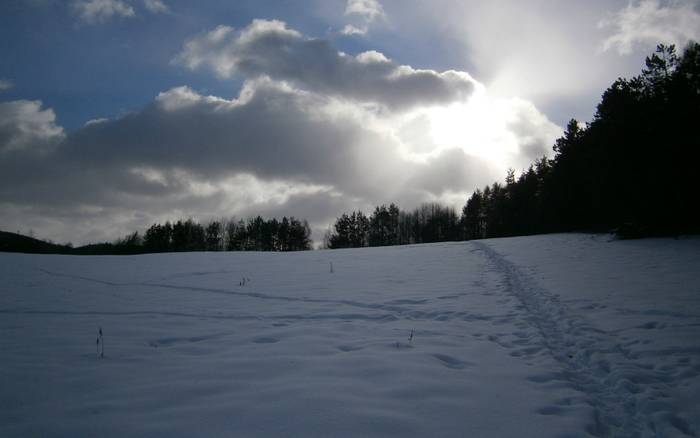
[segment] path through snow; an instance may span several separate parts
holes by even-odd
[[[587,426],[586,430],[592,435],[618,437],[696,435],[693,426],[675,413],[680,407],[672,397],[671,390],[676,382],[669,367],[657,367],[643,360],[620,340],[615,332],[608,332],[595,327],[583,314],[571,311],[556,295],[540,286],[486,243],[472,242],[491,262],[502,278],[505,292],[513,295],[522,303],[528,323],[537,328],[540,336],[535,339],[530,336],[521,336],[521,345],[543,345],[556,360],[561,368],[530,379],[542,382],[560,381],[568,383],[581,392],[585,400],[594,410],[594,423]],[[550,412],[558,412],[569,403],[563,399],[559,404],[545,408]]]

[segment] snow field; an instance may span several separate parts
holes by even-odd
[[[0,254],[0,436],[509,436],[694,436],[700,429],[700,344],[699,240],[608,242],[603,236],[553,235],[487,241],[285,254],[241,253],[193,253],[114,257],[83,257]],[[104,328],[105,359],[97,359],[95,342],[98,327]]]

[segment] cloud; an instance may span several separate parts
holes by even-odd
[[[622,55],[631,54],[635,46],[641,46],[647,48],[653,48],[659,43],[674,44],[682,48],[688,41],[700,39],[700,15],[697,2],[679,0],[671,2],[664,6],[657,0],[645,0],[629,3],[627,7],[611,15],[598,24],[603,28],[613,28],[615,32],[602,42],[602,51],[615,50]]]
[[[6,154],[15,152],[32,153],[40,153],[45,152],[61,141],[65,135],[63,129],[55,124],[56,116],[52,109],[41,110],[42,102],[38,101],[18,100],[20,101],[0,102],[0,157]]]
[[[238,32],[223,26],[189,41],[183,54],[201,54],[214,45],[223,54],[235,58],[229,71],[245,79],[236,97],[209,96],[184,85],[163,91],[143,108],[116,118],[93,120],[67,135],[55,123],[55,114],[39,102],[19,101],[0,105],[0,143],[5,151],[0,156],[0,229],[34,229],[38,234],[78,243],[115,238],[158,221],[190,217],[200,219],[261,214],[272,216],[293,215],[309,219],[318,240],[329,223],[342,212],[360,208],[368,211],[376,204],[395,202],[407,209],[427,201],[443,201],[459,208],[474,188],[504,177],[506,167],[524,167],[529,160],[547,151],[561,130],[526,101],[493,98],[483,86],[462,72],[440,73],[398,66],[381,53],[371,50],[355,56],[341,55],[326,41],[309,39],[279,22],[256,22]],[[185,57],[197,67],[213,63],[209,56],[199,58]],[[300,75],[299,66],[313,62],[308,76]],[[318,66],[326,63],[325,74]]]
[[[63,154],[88,166],[100,165],[104,161],[126,167],[184,168],[193,175],[219,178],[231,173],[251,173],[262,178],[307,181],[323,184],[334,182],[348,187],[356,155],[362,155],[357,149],[367,142],[378,142],[356,125],[354,121],[341,115],[332,115],[327,107],[333,104],[322,97],[294,90],[282,84],[267,80],[247,82],[237,99],[229,100],[217,97],[200,95],[187,87],[178,87],[159,94],[152,104],[140,111],[112,121],[105,121],[87,126],[68,138],[63,148]]]
[[[0,92],[8,90],[14,87],[14,85],[11,81],[0,79]]]
[[[121,0],[75,0],[72,4],[73,10],[84,23],[91,24],[96,24],[104,22],[114,17],[135,17],[134,9],[128,4]]]
[[[354,20],[354,24],[346,24],[340,32],[345,35],[367,35],[370,25],[374,22],[380,19],[385,20],[386,16],[382,6],[377,0],[348,0],[346,5],[345,16]]]
[[[365,22],[370,23],[378,19],[385,17],[384,11],[378,0],[348,0],[346,6],[345,15],[353,16],[353,15],[361,17]]]
[[[591,25],[596,32],[602,6],[599,0],[580,2],[567,2],[503,0],[496,2],[437,0],[426,2],[418,0],[404,0],[398,5],[387,2],[386,11],[392,18],[393,28],[412,30],[403,34],[404,44],[418,53],[433,53],[440,61],[455,64],[469,71],[489,88],[490,92],[505,97],[519,97],[537,101],[539,107],[553,96],[557,98],[579,95],[592,88],[599,94],[592,83],[601,76],[599,70],[608,65],[600,60],[591,63],[586,54],[595,52],[595,41],[589,45],[591,37]],[[441,49],[449,46],[449,51]]]
[[[156,13],[165,13],[169,12],[168,5],[164,4],[162,0],[144,0],[144,5],[149,12]]]
[[[349,25],[345,25],[341,31],[342,35],[364,35],[368,32],[368,28],[366,26],[358,27],[348,24]]]
[[[614,31],[614,27],[598,27],[602,17],[612,17],[628,4],[628,0],[592,0],[573,2],[542,0],[501,0],[493,3],[474,0],[432,0],[428,2],[417,0],[403,0],[399,2],[385,2],[384,7],[387,16],[391,17],[391,29],[410,30],[402,31],[396,43],[392,43],[391,34],[382,39],[384,50],[397,56],[421,56],[437,65],[450,65],[468,72],[486,86],[491,94],[505,98],[516,97],[529,100],[558,124],[563,125],[572,117],[582,120],[589,120],[593,117],[602,92],[619,77],[630,77],[638,74],[645,56],[651,52],[658,41],[645,48],[634,46],[634,56],[619,56],[616,50],[601,51],[602,42]],[[669,0],[668,7],[689,3],[694,0]]]
[[[99,167],[104,163],[129,169],[142,168],[157,169],[146,182],[167,181],[165,177],[152,177],[165,169],[184,169],[191,177],[217,179],[244,173],[266,181],[281,180],[332,188],[347,197],[375,199],[386,189],[405,177],[430,171],[431,157],[419,163],[401,156],[399,151],[404,145],[394,138],[392,124],[374,113],[327,97],[294,89],[268,78],[247,82],[238,98],[231,100],[201,95],[186,87],[177,87],[161,94],[145,110],[114,120],[90,124],[69,137],[62,147],[62,155],[86,167]],[[429,191],[435,197],[457,180],[441,171],[441,177],[452,182],[434,183]],[[463,156],[463,160],[481,161],[475,157]]]
[[[465,99],[473,92],[475,81],[467,73],[450,70],[443,72],[415,68],[397,64],[377,52],[369,52],[353,56],[338,52],[327,40],[307,38],[281,21],[254,20],[250,25],[239,31],[227,26],[219,26],[209,32],[190,39],[175,61],[193,70],[207,67],[222,79],[238,76],[248,78],[267,76],[275,80],[286,81],[301,88],[354,101],[379,104],[393,110],[402,110],[417,105],[444,103]]]

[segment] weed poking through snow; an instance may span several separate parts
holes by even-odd
[[[96,345],[98,357],[100,359],[104,358],[104,347],[103,332],[101,327],[99,327],[98,334],[96,341]]]
[[[402,343],[399,341],[396,342],[396,347],[397,349],[406,348],[413,348],[414,330],[412,328],[408,338],[408,342],[406,343]]]

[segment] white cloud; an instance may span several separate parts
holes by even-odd
[[[109,121],[109,119],[105,118],[95,118],[97,119],[92,119],[85,122],[84,126],[88,126],[96,124],[103,123]]]
[[[345,25],[341,31],[342,35],[365,35],[368,31],[368,27],[366,26],[357,27],[353,25],[347,24],[349,25]]]
[[[641,0],[643,1],[630,2],[627,7],[611,15],[598,24],[603,28],[613,28],[615,32],[602,42],[602,50],[606,51],[614,49],[621,55],[631,54],[636,45],[646,48],[654,48],[658,43],[675,44],[681,48],[690,40],[700,40],[700,14],[697,1],[679,0],[670,2],[666,5],[662,5],[658,0]]]
[[[359,54],[355,56],[355,59],[361,63],[372,64],[391,63],[391,60],[386,57],[383,53],[378,52],[374,50],[369,50],[371,51],[366,51]]]
[[[16,151],[38,153],[45,152],[63,139],[65,135],[63,129],[55,124],[56,116],[52,109],[41,110],[42,103],[38,101],[18,100],[19,101],[0,102],[0,158],[4,154]]]
[[[348,0],[346,5],[345,16],[353,20],[353,23],[345,25],[341,31],[342,35],[365,35],[369,32],[369,28],[371,24],[378,20],[385,20],[386,16],[382,5],[376,0]]]
[[[210,68],[220,79],[235,76],[250,78],[266,76],[276,80],[285,81],[304,89],[356,101],[379,104],[395,110],[408,108],[415,105],[450,102],[467,98],[473,90],[475,82],[467,73],[455,71],[438,72],[433,70],[421,70],[399,65],[377,52],[370,56],[362,55],[354,57],[340,53],[326,40],[307,38],[280,21],[254,20],[250,25],[239,31],[227,26],[219,26],[211,31],[189,40],[176,60],[191,69]]]
[[[14,85],[11,81],[0,79],[0,92],[11,89]]]
[[[89,24],[95,24],[104,22],[114,17],[135,17],[134,9],[128,4],[121,0],[75,0],[72,4],[72,8],[82,21]]]
[[[168,6],[161,0],[144,0],[144,5],[149,12],[156,13],[164,13],[169,12]]]
[[[350,16],[355,15],[361,17],[365,22],[370,23],[378,19],[386,17],[384,11],[378,0],[348,0],[346,6],[345,14]]]

